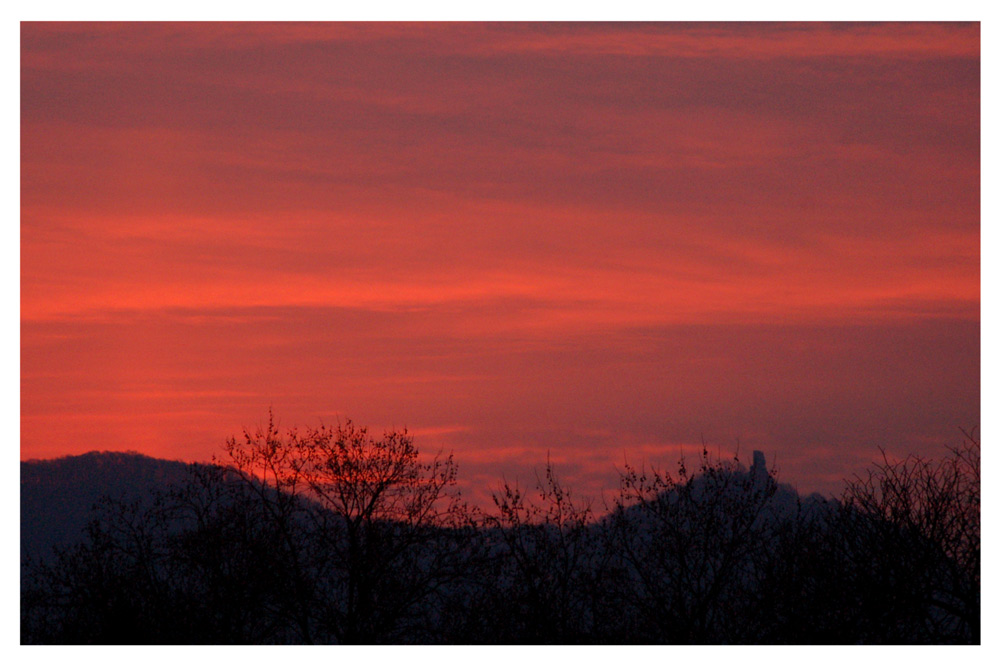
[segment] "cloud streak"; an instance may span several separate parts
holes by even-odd
[[[555,441],[576,441],[574,474],[595,484],[622,447],[695,445],[705,431],[727,443],[742,434],[778,452],[802,481],[829,489],[830,460],[843,450],[842,471],[868,460],[877,437],[929,453],[956,427],[978,421],[979,278],[979,28],[977,24],[23,24],[22,28],[21,171],[22,458],[108,447],[203,459],[232,431],[273,405],[287,421],[335,412],[374,424],[409,425],[429,442],[459,445],[480,477],[520,464]]]

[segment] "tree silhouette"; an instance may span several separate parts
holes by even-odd
[[[191,465],[184,480],[138,499],[103,500],[97,506],[83,541],[42,560],[22,560],[21,619],[22,643],[978,643],[980,639],[980,440],[971,433],[939,461],[910,456],[896,462],[886,454],[868,473],[849,482],[841,500],[800,496],[786,485],[778,485],[758,452],[750,469],[702,454],[696,474],[680,459],[676,474],[625,466],[619,492],[607,515],[599,516],[570,494],[548,463],[532,494],[504,482],[493,495],[495,510],[484,514],[467,507],[456,488],[456,467],[451,457],[422,458],[406,431],[389,431],[378,438],[349,421],[334,427],[280,432],[271,416],[267,424],[226,441],[224,457],[211,466]]]
[[[64,643],[219,643],[302,642],[304,636],[295,630],[295,582],[273,520],[262,512],[256,489],[222,468],[191,465],[187,479],[169,490],[153,492],[145,501],[103,499],[96,507],[83,543],[59,550],[54,560],[28,563],[24,585],[29,602],[22,605],[22,631],[28,641]]]
[[[499,542],[498,565],[491,575],[493,581],[492,600],[496,605],[489,610],[503,618],[494,637],[499,641],[517,640],[528,643],[574,643],[595,641],[605,607],[602,596],[603,584],[606,580],[607,555],[590,505],[575,501],[568,490],[557,479],[551,462],[547,462],[543,478],[537,479],[537,498],[532,499],[506,481],[492,497],[497,512],[486,517],[485,526],[495,534]]]
[[[739,642],[749,638],[742,629],[741,615],[736,609],[754,597],[755,552],[770,545],[774,524],[765,510],[777,486],[765,469],[753,468],[749,474],[736,465],[712,461],[703,448],[699,474],[690,475],[683,459],[679,462],[677,479],[655,468],[647,472],[627,465],[621,476],[621,489],[611,521],[614,527],[615,542],[628,572],[630,595],[625,600],[637,632],[650,641],[674,643]]]
[[[404,625],[413,632],[419,619],[415,610],[437,601],[436,594],[463,569],[460,562],[471,526],[469,510],[455,487],[457,468],[451,456],[423,461],[407,431],[389,431],[378,439],[348,420],[334,427],[323,426],[300,433],[294,429],[281,436],[270,417],[267,427],[244,432],[242,439],[231,438],[226,445],[230,465],[251,484],[257,478],[258,496],[282,534],[291,566],[310,569],[310,587],[301,591],[304,604],[311,604],[308,635],[317,629],[344,643],[370,643],[392,639]],[[309,524],[309,539],[292,536],[296,512],[303,509]]]
[[[980,443],[974,431],[963,432],[963,440],[938,461],[912,455],[894,462],[883,450],[882,459],[866,474],[849,482],[844,494],[844,513],[836,531],[846,540],[848,575],[854,578],[852,587],[866,591],[858,600],[867,621],[883,623],[895,642],[980,642]]]

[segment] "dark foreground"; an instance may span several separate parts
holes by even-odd
[[[225,466],[191,466],[179,477],[101,501],[82,539],[41,555],[22,555],[21,643],[453,643],[855,644],[980,643],[979,442],[971,435],[937,462],[913,458],[879,465],[866,477],[848,484],[841,499],[803,498],[773,479],[759,454],[750,468],[702,457],[697,473],[680,464],[674,474],[625,468],[617,501],[602,518],[575,501],[548,469],[529,499],[512,486],[500,489],[488,514],[467,507],[454,491],[455,467],[450,458],[423,462],[405,431],[376,439],[350,423],[336,428],[282,435],[272,427],[227,442]],[[28,491],[22,464],[22,529]]]

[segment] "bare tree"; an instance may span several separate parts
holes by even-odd
[[[258,480],[259,498],[269,506],[268,511],[280,524],[294,524],[294,512],[305,507],[310,536],[308,542],[295,539],[290,528],[286,529],[289,565],[310,569],[311,589],[302,592],[311,607],[308,630],[322,630],[341,643],[375,642],[397,638],[403,626],[412,634],[419,632],[415,609],[427,610],[439,591],[462,570],[459,561],[463,539],[459,536],[469,525],[469,512],[456,487],[457,468],[451,456],[422,460],[411,436],[405,431],[390,431],[378,438],[349,420],[334,427],[323,426],[301,433],[293,429],[282,437],[271,419],[266,427],[229,440],[226,449],[232,466],[248,481]]]
[[[976,643],[980,641],[980,442],[973,431],[938,461],[912,456],[896,461],[887,454],[866,474],[850,481],[841,501],[812,496],[802,500],[789,486],[778,486],[759,452],[749,470],[738,462],[713,460],[703,448],[697,473],[682,458],[675,473],[625,466],[616,502],[602,518],[561,484],[549,462],[532,493],[504,481],[493,497],[496,511],[483,515],[466,506],[456,488],[456,466],[449,455],[423,459],[406,430],[374,435],[348,421],[333,427],[280,431],[271,416],[266,424],[227,440],[224,456],[214,466],[191,465],[187,480],[131,499],[101,501],[83,541],[39,562],[22,561],[21,620],[22,642],[68,643],[432,643]]]
[[[882,450],[882,460],[866,474],[849,482],[844,495],[845,514],[838,531],[850,539],[849,550],[854,553],[851,570],[859,587],[872,590],[862,599],[870,617],[887,623],[896,632],[890,639],[908,641],[980,643],[980,442],[974,431],[963,431],[963,440],[938,461],[913,455],[894,461]]]
[[[631,606],[637,631],[647,640],[671,643],[725,643],[746,639],[738,623],[740,614],[732,610],[752,596],[754,550],[768,546],[774,524],[766,518],[765,510],[777,487],[767,470],[754,467],[749,474],[734,463],[714,462],[703,448],[699,474],[690,474],[683,459],[679,462],[677,479],[655,468],[647,472],[627,465],[621,476],[621,489],[612,519],[617,546],[629,571],[631,596],[625,600]]]
[[[257,490],[222,467],[191,465],[188,477],[168,489],[158,490],[140,500],[104,498],[96,505],[83,542],[56,551],[52,560],[29,563],[25,587],[28,592],[26,636],[29,640],[58,643],[259,643],[302,642],[304,636],[296,630],[296,585],[276,521],[265,511]]]
[[[496,585],[492,597],[504,605],[493,609],[494,616],[505,617],[504,633],[509,640],[531,643],[574,643],[594,641],[601,622],[603,607],[601,593],[607,559],[591,506],[573,499],[570,492],[557,479],[551,462],[547,462],[544,477],[537,480],[537,497],[529,497],[506,481],[492,497],[498,512],[486,518],[485,523],[501,541],[500,564],[493,574]]]

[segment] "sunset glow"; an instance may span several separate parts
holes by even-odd
[[[464,491],[482,503],[503,476],[530,486],[548,454],[573,491],[599,499],[624,461],[669,465],[706,445],[726,457],[760,449],[800,491],[834,493],[885,448],[892,454],[936,454],[980,419],[980,36],[978,24],[378,24],[22,23],[21,34],[21,460],[101,450],[132,450],[167,459],[209,460],[229,437],[274,415],[282,426],[315,426],[349,418],[374,430],[407,426],[423,452],[453,451]]]

